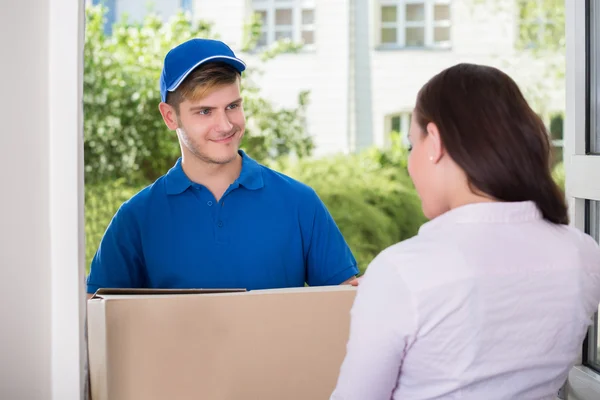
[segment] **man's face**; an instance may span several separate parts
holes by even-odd
[[[177,133],[182,145],[182,151],[191,153],[196,158],[207,163],[216,164],[226,164],[236,159],[241,141],[245,131],[245,122],[239,80],[235,83],[218,87],[198,101],[185,100],[179,106],[179,113],[177,117]]]

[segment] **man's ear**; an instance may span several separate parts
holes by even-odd
[[[178,120],[176,112],[174,108],[170,105],[162,101],[159,105],[159,110],[166,125],[170,130],[175,130],[179,127],[178,124]]]
[[[429,122],[426,127],[428,140],[428,145],[427,147],[429,159],[434,163],[438,163],[444,155],[445,151],[441,138],[438,127],[433,122]]]

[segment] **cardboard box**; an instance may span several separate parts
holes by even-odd
[[[338,286],[250,291],[220,291],[186,290],[182,291],[124,290],[111,291],[101,290],[88,302],[88,341],[92,400],[181,400],[194,399],[223,400],[244,399],[311,400],[328,399],[335,386],[349,337],[350,310],[354,300],[356,287]]]

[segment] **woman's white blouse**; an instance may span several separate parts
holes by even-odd
[[[554,399],[568,372],[579,356],[586,333],[600,302],[600,248],[591,237],[570,226],[559,226],[546,222],[533,202],[514,203],[480,203],[459,207],[423,225],[417,236],[387,248],[372,262],[359,286],[351,314],[352,320],[347,352],[332,399],[356,400],[403,399]]]

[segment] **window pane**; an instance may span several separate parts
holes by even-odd
[[[193,10],[193,4],[192,0],[181,0],[180,3],[182,10],[192,12]]]
[[[302,39],[305,44],[314,44],[314,31],[303,31],[302,34]]]
[[[595,136],[594,134],[591,135],[590,140],[590,150],[591,152],[596,154],[600,153],[600,126],[596,126],[595,132]]]
[[[258,18],[260,19],[262,27],[265,27],[267,24],[267,12],[265,11],[259,11],[255,13],[258,14]]]
[[[564,127],[564,118],[562,112],[551,116],[549,127],[549,131],[551,142],[552,147],[551,148],[552,153],[551,156],[551,164],[553,167],[559,163],[563,162],[564,156],[563,142],[564,134],[563,135]]]
[[[551,150],[551,164],[553,167],[562,162],[564,158],[564,154],[562,145],[558,146],[559,145],[552,145]]]
[[[292,32],[290,31],[276,31],[275,34],[275,40],[286,39],[292,39]]]
[[[310,25],[314,24],[314,10],[310,10],[307,9],[303,10],[302,11],[302,24],[305,25]]]
[[[588,200],[589,204],[588,206],[589,214],[588,219],[589,217],[589,223],[588,232],[596,241],[600,242],[600,201],[596,201]]]
[[[425,29],[421,27],[422,28],[406,28],[406,47],[423,47],[425,43]]]
[[[393,43],[397,43],[397,32],[396,28],[383,28],[382,31],[382,43],[386,43],[388,44]]]
[[[257,46],[266,46],[267,44],[267,34],[266,32],[262,32],[259,37],[257,42]]]
[[[275,24],[278,25],[292,25],[292,9],[277,9],[275,13]]]
[[[424,21],[424,4],[407,4],[406,7],[406,21],[409,22],[420,22]]]
[[[397,20],[397,7],[395,6],[383,6],[381,10],[381,18],[382,22],[396,22]]]
[[[395,116],[391,118],[391,131],[399,133],[401,129],[401,117],[399,116]]]
[[[600,348],[597,343],[600,343],[600,331],[598,328],[598,314],[596,314],[594,323],[590,329],[588,340],[588,365],[600,371]],[[596,241],[600,242],[600,201],[596,201],[586,200],[586,219],[587,223],[586,230]]]
[[[600,153],[600,91],[598,90],[600,85],[600,60],[598,51],[592,51],[590,55],[590,105],[590,127],[588,140],[587,144],[591,153]],[[599,36],[600,32],[600,4],[596,1],[590,1],[590,21],[589,44],[591,49],[596,49],[600,48]]]
[[[600,331],[598,328],[598,315],[600,314],[600,306],[598,310],[599,314],[596,314],[595,323],[594,322],[594,327],[596,334],[596,357],[594,361],[595,366],[596,364],[596,369],[598,369],[598,360],[600,360],[600,347],[598,347],[597,343],[600,343]]]
[[[436,4],[434,8],[434,17],[435,21],[445,21],[450,19],[450,9],[449,5]]]
[[[563,140],[564,119],[562,114],[557,114],[552,116],[550,121],[550,125],[549,129],[552,140]]]
[[[442,42],[446,42],[450,41],[450,28],[448,27],[436,27],[434,30],[434,42],[437,43]]]

